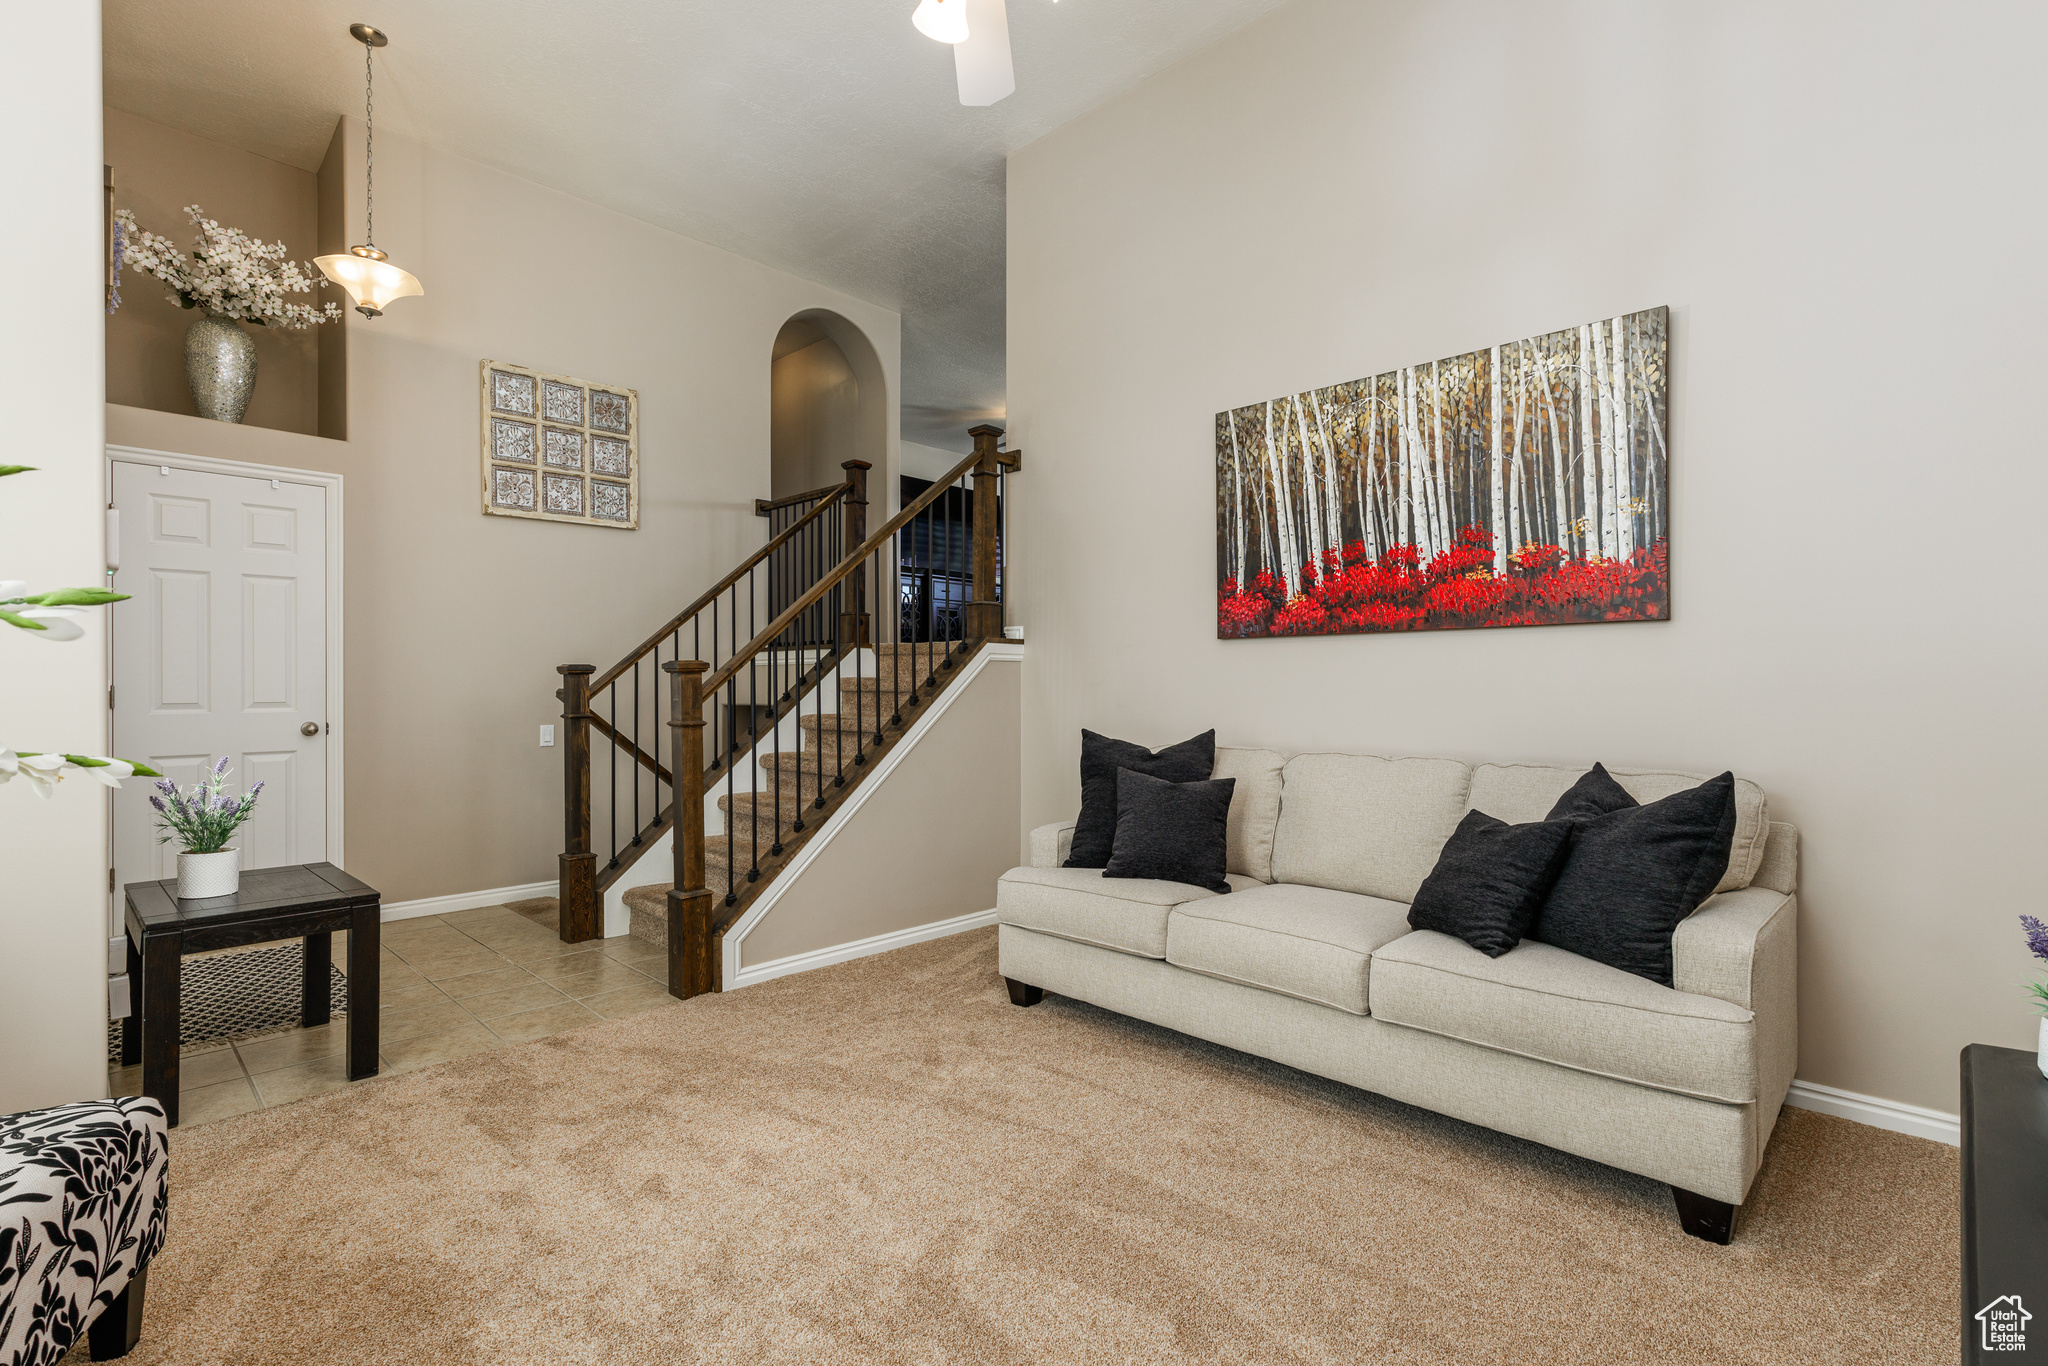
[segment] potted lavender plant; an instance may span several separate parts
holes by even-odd
[[[2026,983],[2025,987],[2042,1013],[2037,1044],[2037,1063],[2044,1077],[2048,1077],[2048,984],[2037,980]],[[2038,960],[2048,963],[2048,927],[2040,919],[2022,914],[2019,918],[2025,932],[2029,949]]]
[[[160,843],[179,840],[177,895],[181,900],[233,895],[239,888],[239,850],[226,844],[236,829],[251,818],[263,782],[259,780],[246,794],[236,797],[223,792],[229,763],[224,754],[201,781],[184,790],[166,778],[156,784],[161,795],[152,795],[149,802],[159,814]]]

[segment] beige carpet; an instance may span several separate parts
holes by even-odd
[[[1666,1188],[1053,997],[1030,1011],[1009,1007],[995,971],[994,931],[982,931],[457,1061],[174,1134],[170,1241],[154,1272],[139,1363],[1196,1362],[1758,1362],[1952,1363],[1957,1357],[1957,1155],[1948,1147],[1787,1110],[1733,1247],[1717,1248],[1680,1234]]]

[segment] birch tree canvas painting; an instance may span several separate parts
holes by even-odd
[[[1217,415],[1218,637],[1236,638],[1668,619],[1667,534],[1667,309],[1659,307],[1221,413]]]

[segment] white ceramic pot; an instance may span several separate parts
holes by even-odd
[[[2037,1063],[2044,1077],[2048,1077],[2048,1015],[2044,1015],[2040,1021],[2037,1051]]]
[[[178,856],[177,895],[179,899],[200,899],[232,895],[239,889],[239,848],[229,848],[218,852],[204,853],[181,852]]]

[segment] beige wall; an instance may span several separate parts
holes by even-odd
[[[1802,1079],[1953,1112],[1958,1048],[1972,1040],[2033,1048],[2018,912],[2040,913],[2047,637],[2032,511],[2048,494],[2048,465],[2028,413],[2044,367],[2043,184],[2033,167],[2044,131],[2033,55],[2048,41],[2048,10],[2009,2],[1976,7],[1967,25],[1936,3],[1822,4],[1298,0],[1011,157],[1009,168],[1009,432],[1030,462],[1013,487],[1017,620],[1030,630],[1023,699],[1025,825],[1072,813],[1081,726],[1161,744],[1214,725],[1222,741],[1283,747],[1737,770],[1769,791],[1775,815],[1802,826]],[[1225,643],[1214,639],[1213,414],[1232,406],[1661,303],[1672,306],[1672,619],[1669,623]]]
[[[100,35],[97,3],[41,6],[10,15],[9,38],[35,54],[0,85],[0,120],[16,134],[0,140],[0,181],[12,189],[14,211],[0,216],[0,255],[20,265],[8,302],[13,325],[0,332],[0,407],[8,416],[0,463],[35,465],[37,470],[0,479],[0,578],[27,578],[33,591],[104,584],[102,311],[105,269],[100,161]],[[107,793],[80,777],[44,802],[20,779],[0,789],[0,1113],[105,1095]],[[104,611],[88,612],[84,639],[54,644],[0,624],[0,747],[36,751],[103,752],[106,734]]]
[[[1019,665],[1011,659],[990,659],[809,867],[798,877],[742,942],[742,963],[746,967],[993,908],[997,878],[1018,863],[1019,721]]]
[[[901,474],[927,480],[937,480],[959,465],[971,451],[971,440],[963,433],[961,439],[962,448],[958,453],[908,442],[902,443]]]
[[[557,664],[611,664],[762,540],[752,501],[769,493],[769,357],[779,327],[802,309],[827,309],[855,322],[872,341],[887,398],[884,459],[894,465],[897,315],[747,260],[381,131],[377,140],[377,242],[424,283],[425,297],[400,300],[374,322],[349,314],[349,440],[332,441],[120,407],[108,408],[110,441],[340,472],[345,477],[345,715],[340,717],[347,771],[347,868],[396,901],[552,879],[561,847],[561,749],[537,746],[538,725],[559,721]],[[486,357],[638,389],[643,425],[642,526],[626,531],[483,516],[479,510],[478,365]],[[347,120],[347,167],[361,168],[362,126]],[[361,222],[360,179],[350,178],[348,222]]]
[[[113,108],[105,108],[104,161],[113,169],[116,206],[133,210],[141,227],[188,249],[195,233],[183,209],[197,203],[211,219],[266,242],[285,241],[293,259],[308,263],[318,252],[318,181],[314,174],[152,122]],[[195,410],[183,368],[182,334],[200,314],[171,303],[167,286],[130,268],[122,272],[123,307],[105,318],[107,401],[189,415]],[[318,364],[322,334],[334,330],[330,323],[300,332],[244,325],[257,347],[258,381],[243,421],[251,425],[304,433],[318,431]],[[316,306],[331,301],[347,308],[346,294],[331,286],[292,298]]]
[[[838,483],[844,479],[843,462],[857,458],[860,388],[846,356],[831,339],[826,338],[772,361],[771,480],[774,498]]]

